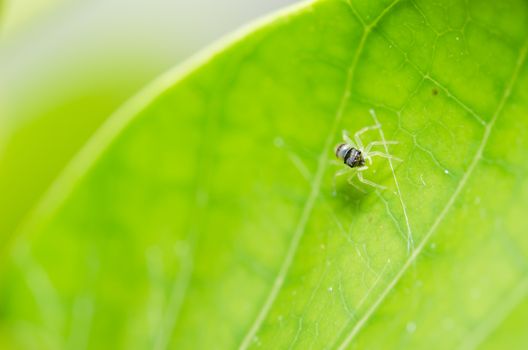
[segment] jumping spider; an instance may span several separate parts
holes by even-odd
[[[335,154],[338,159],[342,160],[347,167],[339,171],[334,175],[337,177],[346,174],[350,175],[347,180],[350,184],[362,192],[365,192],[353,182],[354,175],[361,182],[365,184],[381,190],[387,188],[364,178],[362,172],[366,170],[372,163],[372,158],[377,156],[396,161],[401,161],[401,159],[380,151],[370,151],[375,146],[382,146],[399,144],[397,141],[374,141],[364,146],[360,137],[365,132],[381,128],[381,124],[377,124],[365,127],[361,129],[354,134],[354,142],[349,136],[347,131],[343,130],[342,135],[344,142],[336,146],[335,150]]]

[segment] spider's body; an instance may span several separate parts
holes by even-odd
[[[340,143],[336,148],[336,157],[343,160],[344,164],[348,165],[350,168],[354,168],[361,167],[365,165],[365,159],[362,154],[362,152],[358,149],[349,144],[345,143]]]
[[[377,184],[363,177],[363,171],[368,170],[368,165],[372,165],[372,157],[381,157],[390,160],[402,161],[388,153],[387,146],[397,144],[397,141],[386,141],[380,131],[383,140],[379,141],[374,141],[364,146],[360,136],[368,131],[381,129],[381,125],[377,120],[374,110],[369,110],[376,124],[365,127],[356,132],[353,141],[349,136],[347,131],[343,130],[343,138],[344,142],[336,146],[335,153],[336,157],[341,160],[347,165],[347,168],[338,171],[335,176],[349,174],[348,182],[360,190],[363,191],[353,183],[354,176],[363,183],[379,189],[385,189],[385,187]],[[374,146],[384,146],[387,153],[380,151],[371,151]]]

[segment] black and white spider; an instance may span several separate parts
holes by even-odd
[[[381,190],[387,188],[364,178],[362,172],[368,169],[372,162],[372,157],[381,157],[392,160],[401,161],[401,159],[380,151],[372,151],[372,147],[379,146],[394,145],[399,143],[396,141],[374,141],[364,146],[360,136],[366,132],[381,128],[381,124],[378,123],[374,125],[365,127],[361,129],[354,134],[354,142],[349,136],[347,131],[343,130],[342,135],[344,142],[336,146],[335,150],[335,154],[338,159],[342,160],[347,167],[337,172],[334,177],[349,174],[348,182],[359,190],[363,192],[353,181],[354,175],[361,182],[365,184]]]

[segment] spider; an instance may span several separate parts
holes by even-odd
[[[381,190],[387,188],[364,178],[362,172],[369,168],[367,166],[372,164],[372,158],[377,156],[398,161],[402,160],[389,154],[378,151],[370,151],[375,146],[382,146],[399,144],[397,141],[374,141],[365,146],[363,144],[360,137],[365,132],[381,128],[381,124],[378,123],[374,125],[365,127],[361,129],[354,134],[354,142],[349,136],[347,131],[343,130],[342,135],[344,142],[337,145],[335,149],[335,154],[337,158],[343,161],[347,168],[340,170],[335,174],[335,178],[348,173],[351,176],[346,180],[361,192],[365,192],[352,181],[355,175],[359,181],[365,184]]]

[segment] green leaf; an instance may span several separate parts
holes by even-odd
[[[528,64],[528,5],[523,1],[355,1],[321,0],[287,11],[192,66],[165,75],[115,114],[72,162],[19,233],[3,266],[1,297],[1,345],[20,348],[251,348],[474,348],[519,348],[528,341],[524,328],[528,287],[528,223],[524,216],[528,208]],[[386,190],[362,185],[363,193],[340,177],[334,187],[334,174],[345,166],[332,164],[334,144],[340,142],[342,128],[353,133],[379,121],[382,127],[363,133],[363,142],[396,140],[399,144],[377,148],[403,160],[374,157],[372,166],[362,174]]]

